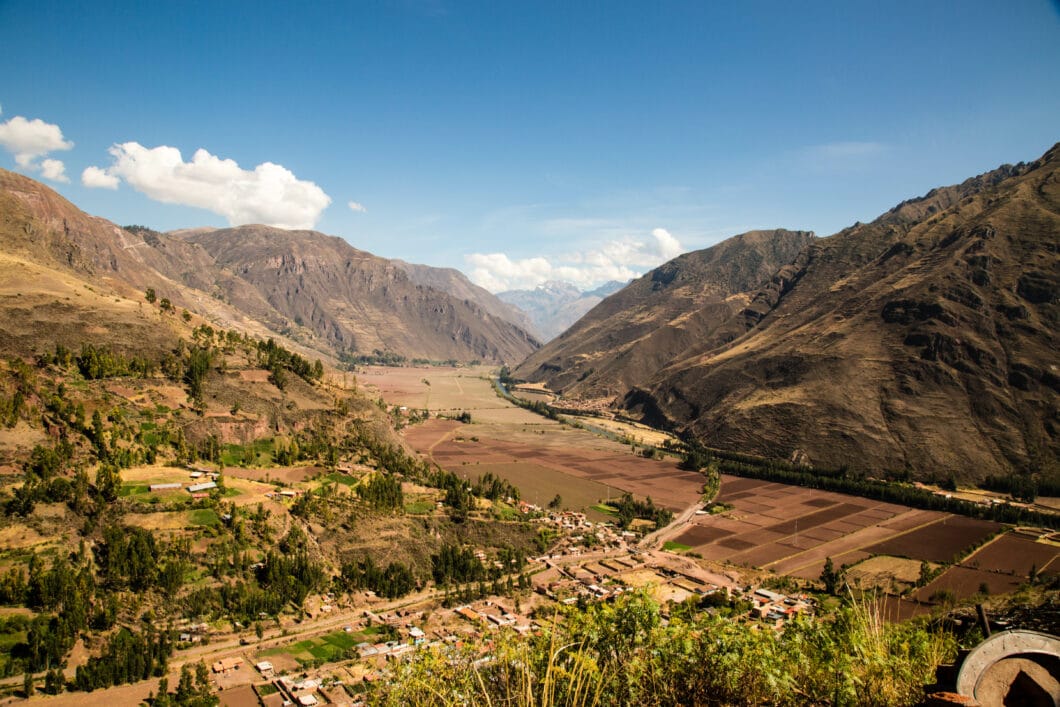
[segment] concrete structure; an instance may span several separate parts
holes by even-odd
[[[1060,707],[1060,638],[1048,634],[1026,630],[1015,630],[996,633],[973,649],[962,662],[956,680],[956,693],[972,697],[984,706],[1013,704]]]

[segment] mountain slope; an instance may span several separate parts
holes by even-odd
[[[439,290],[415,284],[401,265],[356,249],[341,239],[310,231],[290,231],[258,225],[187,234],[186,241],[202,246],[220,264],[254,287],[273,309],[321,337],[338,351],[369,353],[377,350],[430,359],[483,360],[498,362],[519,360],[537,347],[536,341],[524,331],[467,300],[459,300]]]
[[[527,314],[536,331],[540,332],[546,341],[553,339],[567,329],[608,295],[621,289],[625,284],[612,281],[592,291],[582,292],[570,283],[559,281],[549,281],[531,290],[513,290],[500,293],[496,297]]]
[[[729,323],[751,301],[748,292],[762,284],[781,266],[790,262],[813,237],[812,233],[777,230],[749,232],[729,239],[709,249],[684,254],[636,280],[598,304],[567,331],[525,360],[513,373],[518,377],[547,383],[553,390],[562,391],[565,398],[600,399],[609,402],[633,387],[648,383],[652,374],[695,345],[711,339],[720,343],[743,333],[742,327],[733,328]]]
[[[870,224],[859,224],[810,245],[754,295],[741,317],[749,332],[720,347],[711,342],[685,350],[683,356],[628,393],[622,404],[628,410],[660,424],[683,430],[712,446],[832,466],[846,465],[872,471],[908,469],[921,476],[978,479],[986,475],[1037,470],[1055,474],[1060,443],[1060,374],[1057,329],[1060,318],[1060,148],[1055,147],[1034,164],[1005,167],[902,204]]]
[[[0,169],[0,254],[20,263],[13,272],[29,265],[58,273],[41,277],[56,284],[69,275],[124,297],[139,300],[147,289],[226,328],[236,327],[262,337],[286,335],[317,351],[327,353],[387,351],[413,358],[501,361],[518,361],[536,348],[538,342],[523,330],[475,304],[412,282],[400,266],[350,247],[344,240],[312,232],[293,232],[249,226],[238,229],[192,229],[164,234],[140,227],[122,228],[101,218],[89,216],[48,187],[23,176]],[[149,340],[154,333],[149,326],[142,334]],[[113,323],[133,327],[133,320]]]
[[[520,309],[505,302],[489,291],[473,283],[461,272],[452,268],[442,268],[410,263],[395,258],[392,262],[404,269],[413,283],[447,293],[457,299],[470,301],[493,316],[513,324],[521,329],[536,335],[533,325],[526,313]]]
[[[262,338],[277,336],[290,347],[308,355],[308,350],[281,336],[289,321],[269,305],[253,287],[217,265],[212,256],[198,245],[142,228],[124,229],[104,219],[90,216],[45,185],[13,172],[0,169],[0,257],[38,273],[35,280],[12,281],[15,299],[3,301],[0,306],[11,313],[11,327],[22,327],[20,336],[28,352],[35,350],[35,340],[82,341],[85,333],[124,330],[137,333],[118,338],[134,350],[142,343],[152,349],[160,336],[172,340],[172,331],[167,334],[140,311],[132,318],[128,312],[112,312],[105,306],[82,312],[83,300],[58,294],[72,285],[84,296],[91,291],[103,306],[109,301],[107,294],[140,302],[147,287],[155,290],[159,298],[169,299],[175,306],[197,312],[223,328],[236,328]],[[31,286],[41,297],[30,318],[23,317],[19,298]],[[39,331],[21,326],[34,318],[58,325],[57,332]],[[319,353],[328,349],[308,336],[299,337]],[[66,316],[46,315],[47,311],[58,308],[66,310]]]

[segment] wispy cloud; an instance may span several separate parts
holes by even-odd
[[[503,253],[474,253],[464,257],[471,269],[469,276],[475,283],[493,292],[499,292],[516,289],[531,289],[548,281],[559,280],[570,282],[584,290],[611,280],[624,281],[640,276],[645,271],[677,256],[683,251],[681,243],[664,228],[654,228],[646,239],[629,237],[606,241],[594,248],[551,257],[512,258]]]
[[[39,118],[29,119],[22,116],[16,116],[0,124],[0,146],[14,155],[15,161],[21,168],[33,171],[40,171],[43,177],[53,181],[68,182],[63,161],[55,159],[45,159],[38,163],[39,159],[55,151],[65,151],[74,148],[74,143],[65,139],[59,126],[45,122]]]
[[[196,151],[189,162],[185,162],[177,148],[168,146],[148,148],[133,141],[112,146],[109,151],[115,161],[105,169],[91,167],[82,172],[82,181],[87,187],[114,188],[119,178],[138,191],[157,201],[203,208],[223,216],[233,225],[260,223],[285,228],[312,228],[332,199],[315,183],[299,179],[289,170],[278,164],[265,162],[250,170],[242,169],[234,160],[218,158],[202,148]]]
[[[359,213],[363,213],[367,212],[366,207],[362,204],[358,202],[354,201],[348,201],[347,205],[351,211]]]
[[[807,157],[825,159],[853,159],[878,155],[887,149],[885,144],[877,142],[845,141],[847,142],[836,142],[812,146],[805,148],[804,153]]]
[[[801,168],[820,173],[833,174],[840,174],[853,171],[859,171],[873,164],[887,153],[889,148],[886,144],[872,141],[839,141],[805,147],[795,152],[796,162]]]

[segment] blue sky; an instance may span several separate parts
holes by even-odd
[[[996,2],[538,2],[419,0],[383,2],[67,2],[0,0],[0,165],[41,179],[85,210],[123,224],[140,223],[160,230],[251,221],[314,227],[379,255],[462,269],[494,291],[562,277],[585,287],[639,273],[675,255],[753,228],[809,229],[826,236],[858,220],[869,221],[898,202],[1009,162],[1033,160],[1060,139],[1060,10],[1047,0]]]

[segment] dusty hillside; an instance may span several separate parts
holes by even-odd
[[[1057,362],[1060,279],[1060,148],[1055,147],[1037,162],[998,170],[902,204],[870,224],[859,224],[806,247],[792,264],[780,269],[739,316],[748,333],[725,345],[704,344],[686,349],[683,356],[627,395],[623,406],[656,422],[685,430],[710,445],[775,457],[802,459],[817,464],[877,470],[909,470],[920,476],[978,478],[990,474],[1033,471],[1055,473],[1060,441],[1060,369]]]
[[[706,341],[725,342],[744,332],[742,326],[734,327],[728,323],[750,302],[750,291],[764,283],[780,267],[792,261],[800,250],[814,238],[810,232],[758,231],[736,236],[708,249],[684,254],[627,285],[624,289],[604,299],[573,326],[522,363],[515,372],[516,377],[545,382],[569,398],[608,400],[624,395],[631,387],[646,384],[653,374],[692,347]]]
[[[537,347],[533,337],[506,319],[489,312],[473,298],[458,297],[412,282],[402,266],[353,248],[340,239],[312,232],[289,232],[261,227],[234,229],[192,229],[166,234],[139,227],[127,229],[86,214],[42,183],[0,169],[0,226],[3,238],[0,250],[5,256],[92,283],[103,292],[138,300],[148,287],[180,308],[186,308],[225,328],[235,327],[262,337],[282,335],[295,350],[329,354],[389,352],[412,358],[500,361],[518,361]],[[123,326],[134,327],[136,323],[118,314]],[[107,315],[97,312],[90,317],[94,322]]]
[[[256,225],[189,235],[188,240],[205,248],[218,262],[255,287],[272,307],[301,326],[313,331],[338,350],[368,353],[378,350],[431,359],[481,360],[498,362],[519,360],[536,348],[536,341],[527,333],[466,300],[458,300],[441,291],[414,284],[402,266],[354,248],[341,239],[310,231],[291,231]]]
[[[447,293],[456,299],[469,301],[493,316],[511,323],[529,333],[535,334],[533,325],[525,312],[501,299],[487,290],[473,283],[460,271],[452,268],[442,268],[410,263],[400,260],[391,261],[404,269],[413,283]]]

